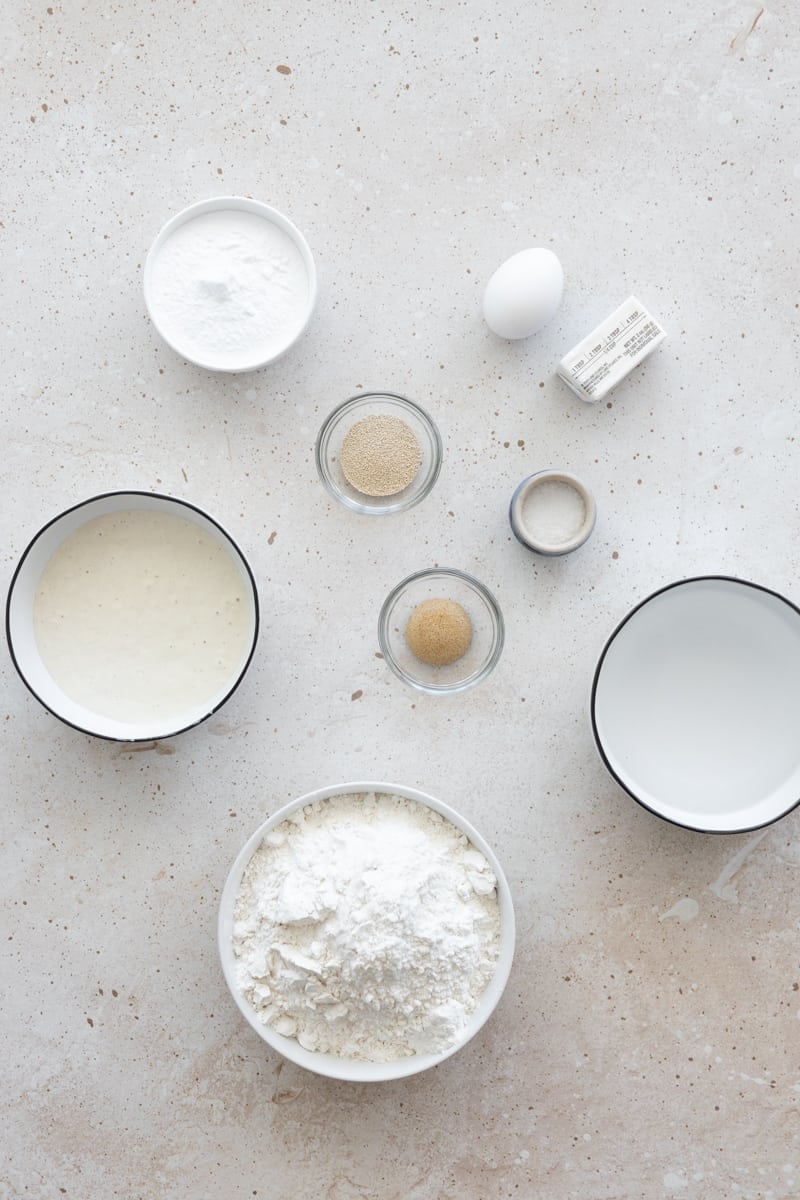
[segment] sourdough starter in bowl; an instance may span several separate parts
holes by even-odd
[[[439,1054],[458,1042],[496,969],[500,948],[500,913],[496,878],[486,858],[449,819],[415,800],[392,794],[366,792],[334,795],[296,809],[265,835],[242,874],[234,909],[233,933],[236,985],[263,1024],[308,1050],[375,1063],[385,1063],[415,1055]]]

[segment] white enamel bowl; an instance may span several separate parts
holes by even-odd
[[[40,529],[23,553],[12,580],[7,600],[6,619],[7,638],[13,661],[24,683],[45,708],[68,725],[91,735],[119,741],[148,741],[172,736],[196,725],[216,711],[235,691],[250,663],[258,637],[259,607],[255,581],[246,559],[232,538],[207,514],[189,503],[167,496],[147,492],[121,491],[95,496],[63,512]],[[122,721],[94,711],[67,695],[52,676],[40,654],[35,633],[35,602],[39,580],[48,562],[64,541],[87,522],[112,513],[138,509],[159,512],[181,517],[198,526],[226,548],[243,580],[249,610],[247,644],[228,681],[212,695],[201,696],[184,711],[135,722]]]
[[[785,815],[800,802],[800,610],[782,596],[756,584],[724,576],[708,576],[677,582],[653,594],[630,612],[607,641],[596,670],[591,697],[591,717],[596,744],[607,769],[636,801],[672,823],[705,832],[741,832],[761,827]]]
[[[273,1049],[294,1063],[318,1074],[341,1080],[360,1082],[381,1082],[406,1077],[436,1066],[467,1044],[488,1020],[499,1001],[510,975],[515,943],[515,922],[512,898],[504,873],[494,852],[473,826],[447,805],[418,790],[393,783],[361,781],[320,788],[286,805],[258,827],[241,849],[230,870],[221,897],[218,922],[218,946],[224,976],[240,1012],[255,1032]],[[376,1063],[305,1050],[296,1039],[283,1036],[261,1023],[257,1014],[239,990],[236,981],[236,959],[233,948],[234,909],[241,881],[248,863],[266,835],[299,808],[331,796],[372,792],[404,797],[426,806],[439,813],[464,833],[475,848],[484,855],[496,877],[500,914],[500,948],[494,974],[459,1039],[451,1046],[438,1054],[419,1054],[385,1063]]]

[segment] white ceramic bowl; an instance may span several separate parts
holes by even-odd
[[[241,1013],[256,1033],[272,1048],[294,1063],[318,1074],[337,1079],[361,1082],[376,1082],[398,1079],[424,1071],[442,1062],[464,1046],[480,1029],[491,1015],[500,999],[510,974],[515,944],[515,923],[512,898],[504,873],[493,851],[478,832],[462,817],[444,803],[418,790],[393,783],[360,781],[321,788],[286,805],[267,820],[251,835],[238,854],[228,874],[221,898],[218,923],[218,945],[223,972],[230,991]],[[500,949],[494,973],[460,1038],[450,1047],[438,1054],[419,1054],[385,1063],[348,1059],[304,1049],[296,1039],[283,1036],[264,1024],[237,986],[233,936],[235,904],[245,869],[266,835],[299,808],[317,801],[341,795],[374,792],[404,797],[431,808],[455,825],[485,857],[496,877],[500,914]]]
[[[233,539],[209,515],[185,501],[151,492],[121,491],[94,496],[56,516],[37,533],[24,552],[14,574],[7,599],[6,616],[7,636],[12,658],[23,681],[44,707],[65,723],[91,735],[119,741],[146,741],[169,737],[196,725],[220,708],[238,686],[252,658],[258,636],[259,608],[255,582],[247,561]],[[228,552],[234,569],[233,578],[240,577],[247,610],[244,619],[246,645],[225,681],[212,692],[199,695],[179,711],[133,720],[119,720],[97,711],[68,695],[54,678],[41,655],[36,635],[35,606],[38,586],[45,567],[65,540],[87,523],[101,517],[133,510],[141,510],[180,517],[201,529]]]
[[[592,494],[583,482],[572,473],[553,469],[548,469],[534,473],[519,484],[512,497],[509,509],[509,521],[513,532],[518,541],[527,548],[541,555],[553,557],[565,555],[577,549],[585,543],[594,529],[596,518],[596,504]],[[563,536],[557,537],[530,524],[527,515],[529,502],[538,490],[549,483],[559,484],[570,487],[583,503],[583,519]]]
[[[614,631],[600,656],[591,693],[591,717],[596,744],[608,770],[634,799],[658,815],[678,825],[705,832],[741,832],[761,827],[784,815],[800,802],[800,610],[782,596],[759,585],[723,575],[681,580],[658,591],[634,608]]]
[[[275,362],[295,344],[307,327],[316,304],[317,278],[313,256],[304,235],[284,214],[266,204],[246,197],[226,196],[196,202],[169,219],[157,235],[146,258],[143,283],[145,304],[152,322],[165,342],[179,355],[198,366],[217,372],[249,372]],[[216,227],[229,220],[247,222],[246,245],[240,250],[234,239],[221,243],[216,229],[201,242],[191,238],[201,225],[189,226],[198,219],[210,218]],[[264,254],[268,274],[277,262],[283,280],[276,286],[248,262],[256,251]],[[236,272],[258,291],[239,302]],[[285,297],[291,290],[291,308],[277,318],[272,296]],[[206,314],[203,325],[182,315],[190,305]],[[286,279],[293,270],[301,280],[304,267],[305,282],[287,290]]]

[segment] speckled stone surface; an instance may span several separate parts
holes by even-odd
[[[289,1200],[783,1200],[800,1195],[800,815],[753,834],[713,838],[670,827],[638,807],[604,773],[586,719],[591,673],[605,638],[630,606],[667,581],[702,572],[738,573],[800,600],[797,426],[798,9],[794,3],[495,3],[149,3],[11,3],[4,12],[2,546],[6,582],[31,535],[63,507],[102,490],[129,487],[167,491],[202,505],[228,527],[252,561],[265,616],[256,661],[232,701],[204,726],[171,741],[132,748],[84,738],[43,712],[2,657],[2,1199]],[[518,952],[508,989],[493,1019],[467,1048],[434,1071],[393,1085],[329,1082],[283,1062],[241,1020],[224,985],[214,941],[218,898],[231,860],[254,827],[286,801],[322,784],[371,777],[422,787],[458,809],[483,831],[504,864],[518,909]],[[278,364],[250,376],[218,377],[184,364],[157,337],[144,311],[140,279],[148,245],[169,215],[200,197],[250,194],[284,211],[307,233],[320,273],[319,307],[304,340]],[[407,691],[377,656],[376,614],[389,588],[411,570],[438,563],[470,570],[493,590],[507,618],[507,651],[490,680],[445,702]],[[399,518],[372,520],[337,507],[316,479],[312,446],[322,418],[345,396],[371,387],[412,395],[436,417],[446,448],[441,478],[426,502]],[[669,339],[603,406],[585,406],[553,377],[557,360],[631,292],[667,327]],[[588,544],[564,560],[536,559],[515,541],[506,522],[509,497],[523,476],[548,465],[575,471],[596,494],[599,521]],[[529,244],[552,247],[565,265],[565,301],[545,331],[523,343],[496,340],[480,318],[482,288],[500,261]]]

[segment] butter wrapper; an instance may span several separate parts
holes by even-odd
[[[635,297],[631,296],[562,359],[557,369],[558,376],[585,402],[599,402],[655,349],[666,337],[665,330]]]

